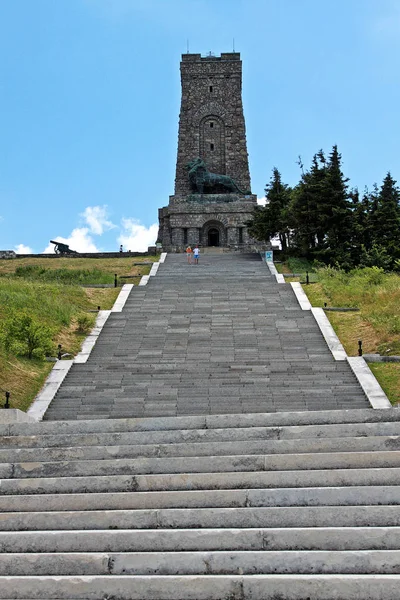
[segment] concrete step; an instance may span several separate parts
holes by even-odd
[[[392,448],[396,449],[399,445],[399,437],[382,437],[376,438],[337,439],[273,441],[197,444],[147,446],[122,446],[122,449],[116,449],[117,455],[114,459],[95,459],[96,450],[83,450],[82,460],[68,460],[69,455],[76,456],[74,449],[68,450],[62,465],[60,460],[47,462],[0,463],[0,471],[3,477],[23,477],[88,475],[93,474],[93,470],[101,467],[97,474],[107,474],[111,467],[113,473],[145,473],[180,472],[185,469],[194,472],[211,471],[260,470],[270,470],[276,462],[276,455],[291,454],[295,452],[303,454],[315,454],[314,463],[319,460],[316,455],[322,453],[348,454],[354,452],[360,455],[367,452],[384,454]],[[390,464],[396,465],[396,455],[394,453]],[[108,456],[112,455],[115,448],[111,447]],[[208,456],[212,456],[212,463],[206,460]],[[84,459],[87,451],[90,459]],[[104,455],[104,450],[100,450],[100,454]],[[133,458],[121,458],[126,455]],[[342,463],[345,468],[350,465]],[[59,460],[63,458],[60,452]]]
[[[67,531],[63,530],[0,532],[0,553],[46,553],[73,552],[78,551],[83,552],[153,552],[227,550],[245,551],[256,550],[274,551],[317,550],[353,551],[358,550],[400,550],[400,527],[367,527],[261,528],[236,528],[214,529],[210,528],[196,529],[156,529]]]
[[[56,463],[63,476],[57,477],[47,477],[40,471],[41,463],[23,463],[26,477],[19,478],[10,470],[5,476],[2,482],[2,495],[22,494],[83,493],[130,491],[197,490],[246,488],[313,487],[340,486],[397,485],[399,481],[399,467],[368,468],[364,456],[360,469],[333,468],[326,469],[316,468],[304,470],[305,462],[301,465],[298,459],[295,470],[290,471],[287,464],[284,471],[277,470],[275,461],[265,463],[263,456],[233,457],[212,457],[212,464],[198,459],[191,460],[186,466],[182,460],[154,459],[150,465],[148,461],[118,461],[114,469],[107,469],[107,460],[104,470],[121,471],[120,475],[88,475],[67,476],[63,469],[63,463]],[[390,463],[390,457],[380,462]],[[214,466],[215,472],[206,471]],[[95,460],[87,464],[96,464]],[[337,463],[329,466],[341,466]],[[278,463],[284,459],[280,456]],[[398,463],[398,452],[395,457]],[[168,473],[169,469],[175,473]]]
[[[6,514],[11,512],[15,514],[21,512],[21,518],[29,511],[41,512],[109,510],[121,510],[167,508],[205,508],[226,507],[313,506],[382,505],[383,501],[388,505],[400,504],[400,494],[399,477],[395,485],[355,486],[349,481],[348,487],[297,487],[292,483],[292,487],[275,489],[229,489],[178,491],[116,493],[90,494],[92,493],[63,495],[59,498],[55,495],[30,497],[21,511],[20,507],[26,497],[2,496],[0,506]]]
[[[60,477],[60,486],[63,478],[123,475],[191,473],[208,473],[250,471],[263,471],[278,470],[284,459],[277,456],[303,449],[306,455],[313,450],[313,444],[324,454],[330,451],[333,453],[330,464],[332,468],[350,467],[353,463],[344,461],[344,455],[353,451],[357,453],[355,464],[361,465],[367,451],[371,452],[371,463],[364,464],[364,468],[374,464],[374,455],[378,454],[377,465],[398,465],[398,451],[391,456],[386,454],[391,446],[392,438],[361,438],[359,443],[348,444],[347,453],[342,452],[347,446],[343,443],[327,443],[322,440],[314,443],[308,441],[300,448],[291,443],[288,448],[286,442],[277,442],[275,447],[271,448],[268,442],[247,443],[243,449],[254,453],[233,455],[235,448],[224,449],[218,448],[209,450],[219,450],[221,454],[196,456],[175,456],[172,451],[170,458],[166,452],[162,458],[148,457],[142,458],[90,459],[43,462],[0,463],[0,476],[7,480]],[[285,470],[293,463],[295,470],[308,465],[299,458],[291,458]],[[317,450],[311,462],[314,469],[330,463],[323,460],[319,463]],[[334,455],[335,451],[340,455],[336,463]],[[36,484],[26,484],[33,489]],[[3,493],[9,488],[4,484]],[[395,438],[395,447],[399,446]],[[238,453],[243,448],[237,447]]]
[[[170,552],[120,553],[37,553],[0,555],[0,576],[81,575],[174,575],[285,574],[400,574],[400,550],[366,550],[362,551],[267,551]]]
[[[200,429],[207,429],[269,427],[339,424],[350,423],[362,423],[393,422],[400,421],[400,411],[394,408],[390,409],[369,409],[289,412],[212,415],[177,417],[159,417],[136,419],[131,418],[77,421],[46,421],[35,423],[24,423],[0,424],[0,436],[23,436],[98,433],[153,431],[162,431]]]
[[[245,507],[219,508],[161,509],[98,511],[78,511],[19,513],[5,513],[1,516],[0,531],[83,530],[103,529],[192,528],[285,527],[363,527],[367,526],[380,527],[398,527],[400,523],[400,511],[397,505],[389,506],[346,506],[345,510],[343,506],[277,507]]]
[[[220,600],[224,598],[232,600],[308,600],[384,600],[397,600],[400,581],[400,575],[331,575],[249,575],[155,576],[137,576],[133,578],[129,575],[109,576],[0,576],[0,599],[17,599],[102,600],[106,598],[117,598],[121,600],[142,600],[147,597],[156,600]]]
[[[311,442],[317,445],[322,441],[329,444],[331,440],[341,441],[343,446],[359,443],[360,439],[400,438],[399,423],[367,423],[359,425],[341,425],[293,427],[260,428],[244,429],[237,432],[233,429],[224,430],[200,430],[184,431],[180,433],[170,432],[153,432],[132,434],[127,432],[47,435],[13,436],[0,436],[0,448],[6,449],[13,448],[32,448],[51,447],[55,448],[77,446],[98,446],[137,445],[140,452],[153,454],[152,446],[159,448],[163,447],[167,455],[179,456],[179,452],[184,452],[183,456],[199,452],[204,454],[210,447],[209,453],[230,454],[230,448],[240,448],[239,452],[245,453],[247,445],[253,444],[253,448],[261,447],[269,441],[286,441],[295,440],[294,444],[301,443],[305,445]],[[350,435],[353,426],[355,435]],[[395,448],[395,441],[390,445]],[[222,439],[217,438],[220,432]],[[223,451],[217,452],[218,447]],[[190,448],[194,449],[191,453]]]
[[[400,465],[397,461],[399,450],[388,450],[399,445],[397,436],[384,437],[377,438],[358,438],[354,440],[329,438],[324,440],[270,441],[266,442],[257,440],[245,442],[241,441],[235,444],[211,443],[199,443],[144,445],[91,445],[32,447],[12,448],[0,449],[0,466],[6,474],[6,463],[54,462],[58,461],[128,459],[148,457],[164,457],[195,456],[200,457],[208,454],[221,455],[231,455],[241,450],[258,454],[260,450],[269,456],[268,468],[279,470],[303,468],[305,463],[309,469],[318,468],[345,468],[354,465],[363,466],[393,466]],[[249,429],[249,438],[257,434]],[[282,452],[282,459],[278,458],[277,452]],[[324,454],[324,447],[331,452]],[[372,463],[368,462],[367,456],[371,457]],[[349,451],[341,452],[341,447]],[[366,450],[358,453],[358,448]],[[297,454],[288,454],[295,450]]]
[[[203,443],[228,442],[239,442],[255,440],[267,440],[339,438],[347,438],[389,436],[400,436],[400,422],[374,423],[319,425],[295,426],[210,429],[175,430],[143,432],[126,432],[74,434],[49,434],[44,436],[26,435],[19,436],[17,441],[14,436],[0,436],[0,447],[7,448],[13,447],[13,441],[18,443],[18,447],[53,447],[93,445],[143,445],[182,444],[187,443],[194,444]],[[0,452],[0,457],[4,454]]]

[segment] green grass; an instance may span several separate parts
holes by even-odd
[[[114,275],[97,269],[68,269],[64,268],[54,269],[46,268],[39,265],[28,265],[17,267],[14,274],[15,277],[27,279],[32,281],[60,283],[70,285],[110,284],[114,284]]]
[[[129,257],[107,258],[81,258],[77,257],[73,258],[65,257],[44,258],[38,257],[32,258],[20,258],[4,260],[0,260],[0,275],[13,275],[18,268],[27,266],[40,267],[49,270],[96,270],[113,275],[116,273],[118,276],[129,275],[141,275],[148,274],[150,266],[145,264],[139,264],[157,261],[159,257],[151,256],[144,257]]]
[[[86,335],[82,330],[83,321],[90,327],[95,321],[97,308],[105,310],[111,308],[121,288],[85,288],[81,285],[113,284],[115,272],[122,284],[124,274],[131,277],[125,281],[137,284],[142,275],[149,273],[151,265],[139,263],[154,262],[158,258],[145,256],[103,259],[67,258],[35,258],[0,260],[0,323],[16,312],[26,311],[54,331],[53,342],[55,356],[58,344],[62,344],[62,352],[69,353],[73,356],[77,354]],[[8,354],[0,342],[0,406],[4,405],[4,394],[6,390],[11,392],[11,407],[26,410],[42,386],[53,365],[49,362]]]
[[[0,278],[0,317],[5,318],[15,311],[26,309],[33,315],[48,325],[57,327],[68,326],[74,313],[80,310],[87,310],[89,306],[84,291],[79,286],[68,286],[61,284],[40,283],[12,278]]]
[[[400,388],[399,384],[400,380],[400,363],[369,363],[369,367],[374,374],[390,401],[394,405],[400,403]]]
[[[332,268],[317,269],[318,284],[303,287],[312,305],[317,306],[344,307],[360,308],[359,312],[344,313],[326,312],[327,316],[349,356],[356,356],[358,352],[358,340],[362,340],[364,353],[378,353],[382,355],[400,355],[400,275],[396,273],[385,273],[377,268],[356,269],[348,273]],[[400,363],[372,363],[370,367],[392,403],[399,403],[400,377]]]

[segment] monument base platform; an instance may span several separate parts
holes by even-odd
[[[243,196],[235,193],[227,194],[191,194],[187,196],[171,196],[168,206],[159,209],[159,233],[158,240],[162,245],[164,251],[175,252],[182,252],[188,245],[206,247],[222,247],[234,250],[249,251],[256,251],[261,244],[249,236],[246,224],[252,217],[257,201],[256,195]]]

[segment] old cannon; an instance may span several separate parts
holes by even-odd
[[[54,250],[56,254],[61,255],[77,254],[79,253],[75,251],[71,249],[70,249],[68,244],[63,243],[56,241],[50,240],[50,243],[54,244],[55,246]]]

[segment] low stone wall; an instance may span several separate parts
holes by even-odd
[[[391,356],[383,356],[379,354],[364,354],[363,356],[364,360],[368,363],[382,362],[389,363],[399,363],[400,361],[400,356],[393,355]]]
[[[11,250],[0,250],[0,259],[12,259],[17,257],[15,251]]]
[[[52,253],[50,254],[14,254],[16,258],[118,258],[122,258],[155,255],[157,254],[155,247],[151,247],[148,251],[144,252],[109,252],[87,253],[82,253],[61,255]]]

